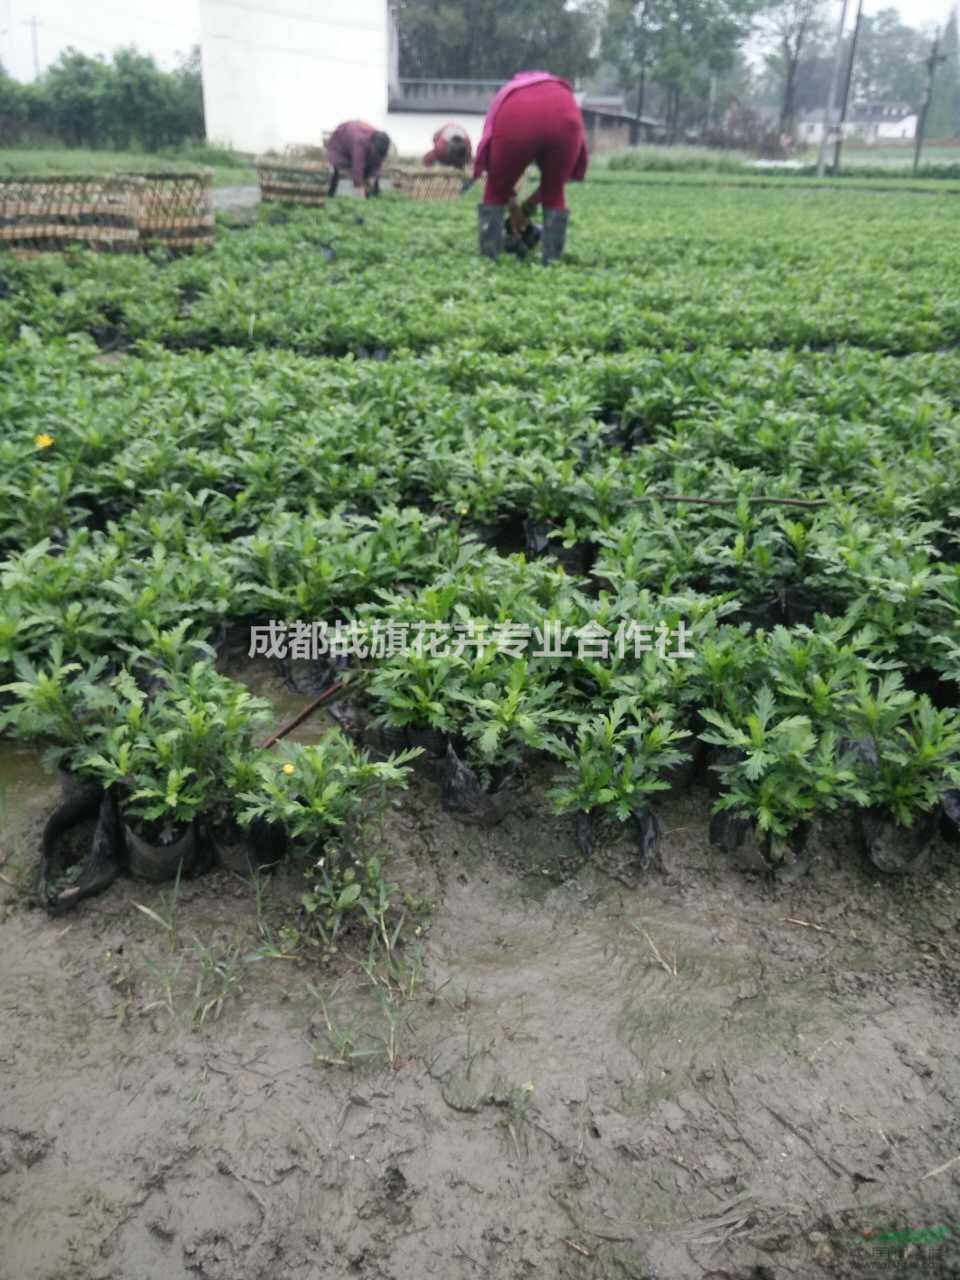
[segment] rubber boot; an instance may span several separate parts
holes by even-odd
[[[478,218],[479,255],[494,259],[498,257],[504,245],[504,220],[505,206],[501,205],[481,204],[477,206]]]
[[[541,244],[542,252],[542,261],[545,265],[560,258],[564,248],[568,216],[568,211],[562,210],[544,209],[543,216],[543,227]]]
[[[332,171],[329,182],[327,194],[328,198],[333,198],[336,194],[339,182],[339,172],[335,167]]]

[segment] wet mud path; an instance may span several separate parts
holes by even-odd
[[[665,1278],[886,1275],[881,1245],[862,1239],[866,1230],[947,1227],[953,1234],[941,1244],[896,1246],[919,1274],[958,1274],[960,1155],[958,1035],[960,873],[944,849],[925,878],[897,885],[867,878],[843,844],[823,844],[813,874],[791,886],[774,886],[736,871],[704,846],[707,799],[697,793],[666,808],[663,870],[633,877],[627,851],[611,845],[561,884],[555,873],[571,847],[568,831],[523,807],[490,832],[461,825],[443,813],[432,785],[419,780],[383,830],[392,878],[434,901],[430,925],[408,951],[409,990],[391,995],[371,984],[356,965],[264,957],[257,944],[287,920],[303,882],[288,869],[255,894],[234,867],[181,887],[173,939],[134,904],[162,912],[164,890],[123,880],[64,922],[26,908],[16,883],[54,787],[30,785],[26,803],[11,804],[35,760],[7,761],[0,988],[2,1280],[322,1280],[332,1277],[661,1277]]]

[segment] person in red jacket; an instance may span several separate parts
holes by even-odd
[[[505,245],[505,209],[509,209],[509,220],[517,238],[528,229],[530,217],[540,203],[543,207],[542,257],[545,264],[561,256],[563,250],[568,216],[564,198],[565,183],[584,180],[588,159],[582,117],[571,86],[560,78],[543,71],[519,73],[497,93],[489,109],[474,164],[474,178],[487,174],[482,204],[478,207],[480,254],[495,258]],[[516,199],[515,188],[530,163],[537,163],[541,180],[538,189],[520,205]]]
[[[433,135],[433,147],[423,158],[423,165],[430,166],[436,163],[459,169],[465,169],[472,157],[472,148],[469,136],[463,127],[455,123],[447,123]]]
[[[379,176],[383,161],[389,151],[390,140],[387,134],[362,121],[349,121],[338,126],[327,142],[327,154],[332,170],[328,194],[332,198],[336,193],[341,171],[348,172],[356,190],[365,197],[379,194]]]

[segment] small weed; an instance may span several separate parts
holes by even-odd
[[[207,1020],[218,1020],[227,999],[242,992],[241,979],[244,960],[237,945],[219,946],[215,944],[205,945],[195,939],[194,952],[197,959],[198,969],[193,991],[190,1022],[195,1027],[203,1026]]]
[[[335,1023],[322,993],[313,984],[308,984],[308,991],[318,1004],[323,1017],[325,1033],[331,1053],[326,1054],[315,1052],[315,1061],[331,1066],[352,1067],[377,1055],[378,1050],[358,1048],[358,1042],[362,1033],[353,1026],[346,1028]]]
[[[145,1014],[157,1008],[164,1008],[175,1022],[177,1018],[174,997],[177,982],[182,968],[183,961],[181,957],[172,968],[161,968],[154,962],[148,959],[144,961],[147,968],[154,978],[163,996],[143,1006],[140,1012]]]
[[[171,952],[176,951],[178,943],[177,922],[177,911],[182,867],[180,863],[172,889],[161,891],[158,897],[158,907],[154,909],[139,903],[133,904],[138,910],[167,932]]]

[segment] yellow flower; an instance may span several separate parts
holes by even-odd
[[[34,442],[36,449],[45,449],[51,447],[54,443],[54,438],[46,433],[40,433],[35,436]]]
[[[282,772],[289,776],[294,774],[295,770],[294,765],[290,762],[282,764]]]

